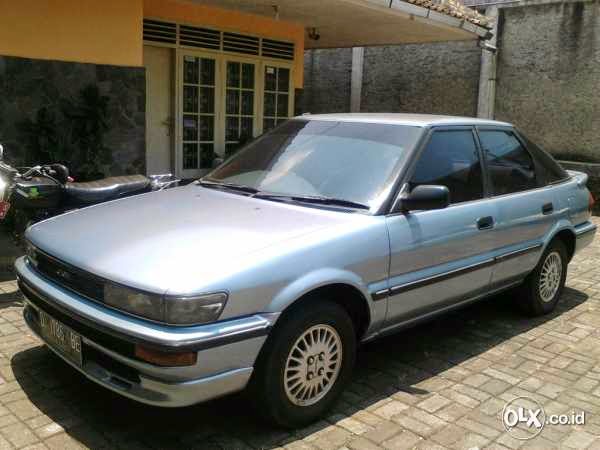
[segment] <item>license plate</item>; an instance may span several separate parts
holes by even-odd
[[[49,345],[71,361],[81,367],[82,365],[82,347],[80,335],[75,332],[57,320],[40,310],[39,313],[41,334],[44,339]]]
[[[9,202],[3,201],[0,200],[0,220],[3,220],[6,216],[11,206]]]

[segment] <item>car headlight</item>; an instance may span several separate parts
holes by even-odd
[[[153,320],[160,321],[164,321],[164,302],[162,296],[149,294],[107,282],[104,286],[104,302],[109,305],[122,310]]]
[[[104,300],[106,304],[139,316],[173,325],[194,325],[216,321],[224,309],[228,297],[226,293],[217,293],[191,297],[165,297],[146,293],[107,282],[104,288]]]
[[[171,324],[184,325],[188,325],[212,322],[218,319],[224,308],[228,297],[225,292],[211,294],[191,297],[165,297],[165,322]]]

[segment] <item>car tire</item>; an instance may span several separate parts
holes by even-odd
[[[328,412],[344,389],[350,379],[356,356],[356,332],[352,321],[345,309],[338,304],[321,298],[314,298],[292,307],[284,313],[275,326],[257,360],[249,391],[257,412],[270,423],[285,428],[301,427],[317,420]]]
[[[520,305],[524,312],[531,316],[538,316],[550,313],[554,310],[562,294],[565,284],[569,259],[565,245],[561,240],[555,239],[548,245],[535,269],[528,276],[523,284],[518,291],[520,295],[518,299]]]

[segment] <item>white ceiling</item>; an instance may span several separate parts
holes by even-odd
[[[316,28],[320,36],[320,40],[314,40],[305,35],[305,48],[324,48],[378,45],[476,39],[486,31],[469,23],[399,0],[187,0],[195,3],[276,18],[276,5],[279,20],[295,22],[307,28]]]

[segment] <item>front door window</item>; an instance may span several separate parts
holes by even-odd
[[[454,204],[483,198],[483,174],[478,151],[475,142],[473,132],[469,129],[468,130],[438,131],[433,133],[429,142],[422,153],[409,183],[411,190],[420,185],[442,185],[448,188],[450,195],[450,203]]]

